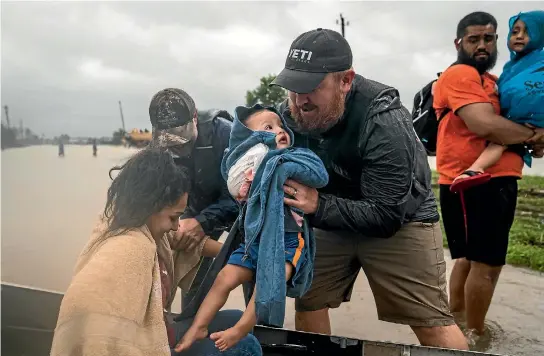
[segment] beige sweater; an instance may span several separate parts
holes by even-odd
[[[200,263],[202,251],[206,238],[196,250],[189,253],[184,251],[172,251],[166,234],[159,243],[155,242],[146,226],[103,240],[100,237],[105,225],[101,219],[93,231],[90,240],[78,259],[72,281],[65,294],[61,305],[51,351],[51,355],[70,355],[161,356],[171,356],[164,321],[158,255],[163,259],[169,274],[173,276],[173,286],[168,303],[169,308],[176,294],[177,286],[185,290],[190,286]]]

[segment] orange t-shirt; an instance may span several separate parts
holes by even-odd
[[[457,110],[467,105],[475,103],[489,103],[493,105],[496,113],[500,115],[500,105],[496,83],[497,77],[488,73],[480,76],[476,69],[467,65],[454,65],[443,72],[434,86],[434,95],[433,106],[438,118],[445,108],[452,110],[440,121],[437,137],[436,162],[439,175],[438,184],[451,184],[455,178],[471,166],[487,146],[487,141],[470,131],[462,119],[456,115]],[[521,177],[523,165],[522,157],[514,152],[505,151],[499,161],[487,170],[493,177],[506,176]]]

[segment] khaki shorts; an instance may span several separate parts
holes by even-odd
[[[392,238],[367,238],[347,232],[330,232],[314,229],[317,249],[314,267],[314,278],[310,290],[301,298],[296,300],[296,311],[314,311],[326,308],[338,308],[342,302],[349,301],[354,283],[361,268],[366,274],[375,299],[379,319],[385,321],[413,326],[438,326],[453,325],[454,321],[449,309],[446,288],[446,265],[444,260],[442,236],[439,223],[411,223],[404,225]]]

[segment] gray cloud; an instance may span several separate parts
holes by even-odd
[[[20,118],[37,133],[52,136],[61,134],[102,136],[108,135],[120,126],[117,100],[122,100],[127,129],[150,127],[147,112],[149,100],[155,92],[165,87],[181,87],[192,95],[200,109],[223,108],[232,111],[236,105],[243,104],[246,90],[254,88],[262,75],[281,71],[291,41],[300,33],[318,27],[338,29],[335,21],[341,11],[350,23],[345,32],[354,52],[354,68],[362,75],[397,87],[406,106],[410,108],[414,93],[455,59],[453,43],[457,21],[468,12],[479,10],[489,11],[498,18],[501,41],[499,62],[494,72],[498,74],[508,57],[504,39],[507,32],[507,19],[515,13],[544,7],[541,2],[307,2],[12,2],[2,2],[2,69],[2,105],[10,105],[10,119],[16,124]]]

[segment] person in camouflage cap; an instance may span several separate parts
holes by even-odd
[[[228,146],[233,117],[225,110],[219,111],[199,112],[191,96],[179,88],[168,88],[160,91],[152,97],[149,108],[149,114],[152,127],[152,145],[167,148],[179,164],[187,167],[192,182],[186,210],[180,219],[179,227],[174,241],[171,241],[173,249],[190,249],[197,246],[205,235],[217,240],[225,230],[230,229],[238,214],[238,206],[232,198],[220,172],[220,166],[224,151]],[[183,305],[186,306],[194,296],[212,260],[205,258],[190,290],[183,298]]]
[[[198,136],[197,121],[197,110],[194,101],[185,91],[175,88],[168,88],[160,91],[153,96],[149,108],[149,112],[151,123],[153,128],[152,139],[152,145],[155,146],[167,147],[175,154],[183,157],[190,153]]]

